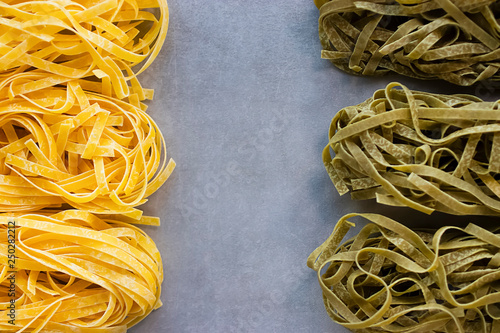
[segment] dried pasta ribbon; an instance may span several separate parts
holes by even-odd
[[[500,279],[500,229],[487,230],[470,223],[465,229],[446,225],[438,230],[415,231],[385,216],[374,214],[350,214],[340,218],[331,236],[308,257],[307,265],[317,271],[327,313],[334,321],[356,332],[431,332],[442,333],[461,332],[496,333],[500,328],[500,291],[498,287]],[[352,238],[342,243],[343,239],[354,224],[347,220],[359,216],[369,222]]]
[[[465,95],[443,95],[412,91],[398,83],[391,83],[385,89],[376,91],[372,98],[358,105],[344,108],[333,118],[330,128],[329,141],[323,152],[323,162],[330,177],[340,195],[350,192],[353,199],[376,199],[380,203],[399,206],[407,206],[429,214],[436,210],[457,215],[500,215],[500,158],[500,111],[498,102],[484,102],[477,97]]]
[[[121,333],[142,320],[153,310],[161,306],[160,296],[163,271],[160,253],[151,238],[140,229],[117,218],[103,219],[87,212],[71,210],[61,212],[16,214],[7,213],[0,216],[0,300],[0,332],[54,332]],[[9,261],[7,256],[9,245],[15,244],[16,262]],[[9,307],[13,301],[15,306],[15,319],[11,322]],[[16,285],[15,298],[11,297],[8,290],[11,283]]]
[[[166,0],[158,0],[52,1],[33,1],[0,2],[0,71],[7,75],[24,72],[43,74],[48,78],[59,79],[76,79],[97,77],[120,99],[135,93],[144,96],[136,76],[145,70],[156,58],[165,40],[168,27],[169,12]],[[151,9],[159,11],[159,19],[152,13]],[[141,63],[141,68],[134,72],[132,68]]]
[[[328,59],[337,67],[352,74],[369,75],[381,75],[392,71],[404,75],[421,79],[442,79],[458,85],[467,86],[484,79],[500,80],[500,26],[496,19],[500,14],[499,1],[491,0],[468,1],[464,0],[330,0],[314,0],[320,10],[319,27],[319,35],[323,48],[321,55],[323,59]]]
[[[174,160],[167,160],[164,137],[153,119],[145,112],[146,107],[135,94],[130,96],[128,101],[109,97],[99,93],[103,85],[97,81],[88,86],[86,81],[76,80],[45,87],[45,79],[31,75],[20,74],[0,88],[0,211],[30,211],[48,207],[59,207],[65,203],[77,208],[97,213],[124,214],[136,221],[140,219],[142,212],[134,207],[140,205],[168,179],[175,166]]]

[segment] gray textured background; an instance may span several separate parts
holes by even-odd
[[[321,152],[328,140],[327,133],[331,118],[343,107],[362,102],[376,90],[395,80],[405,83],[410,88],[446,93],[476,91],[489,99],[494,98],[478,88],[458,88],[445,83],[415,81],[396,76],[377,78],[354,77],[339,71],[327,61],[321,59],[317,30],[318,12],[312,0],[264,1],[218,0],[196,1],[170,0],[170,26],[166,44],[152,67],[141,76],[143,85],[155,89],[155,99],[150,104],[150,112],[164,132],[169,154],[178,164],[174,174],[143,208],[147,214],[162,216],[162,227],[146,228],[163,254],[165,273],[162,298],[164,306],[130,331],[134,333],[164,332],[348,332],[329,319],[323,307],[320,289],[314,272],[306,267],[306,260],[310,252],[326,239],[339,217],[352,211],[381,212],[409,223],[462,222],[466,220],[437,214],[431,218],[402,208],[381,207],[368,202],[351,202],[348,196],[338,196],[322,165]]]

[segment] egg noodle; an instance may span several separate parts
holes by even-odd
[[[0,298],[0,332],[44,332],[119,333],[139,322],[153,310],[161,306],[160,295],[163,273],[161,257],[153,241],[140,229],[117,218],[109,219],[100,217],[84,211],[68,210],[59,212],[4,214],[0,215]],[[9,244],[7,234],[9,224],[15,225],[16,262],[8,265],[7,255]],[[15,298],[7,296],[7,291],[13,278],[16,285]]]
[[[444,333],[459,332],[494,333],[500,331],[500,291],[498,282],[500,275],[500,232],[499,228],[489,231],[471,223],[464,229],[447,225],[437,230],[415,231],[385,216],[374,214],[349,214],[340,219],[330,237],[308,257],[308,266],[317,271],[327,312],[334,321],[356,332],[389,332],[393,333],[428,332]],[[369,222],[354,238],[341,243],[347,233],[355,225],[347,220],[358,216]]]
[[[29,71],[44,75],[55,80],[65,79],[98,78],[120,99],[126,97],[132,92],[137,93],[140,85],[136,76],[149,67],[159,53],[167,34],[169,14],[166,0],[140,0],[68,1],[64,0],[50,1],[4,1],[0,3],[0,72],[10,75]],[[133,67],[142,63],[140,69],[134,72]],[[154,15],[153,10],[159,10],[159,19]]]
[[[21,211],[34,210],[46,207],[58,207],[65,202],[76,208],[95,212],[122,213],[139,220],[142,213],[134,207],[144,203],[146,198],[160,187],[168,178],[175,166],[173,160],[167,161],[164,139],[160,130],[152,119],[144,110],[145,106],[136,99],[134,104],[81,89],[80,81],[76,80],[61,86],[43,88],[28,93],[6,96],[19,85],[6,85],[0,92],[0,211]],[[37,81],[22,79],[23,85],[29,85]]]
[[[322,58],[328,59],[340,69],[354,74],[371,75],[380,75],[391,71],[421,79],[443,79],[458,85],[470,85],[478,81],[487,79],[500,80],[500,24],[496,21],[500,11],[499,1],[491,0],[349,0],[314,0],[320,10],[319,35],[323,47]]]
[[[61,333],[123,333],[162,305],[160,298],[163,271],[160,253],[152,239],[132,224],[159,225],[159,218],[146,216],[137,208],[168,179],[176,163],[167,157],[164,138],[158,126],[146,112],[147,106],[142,101],[153,99],[153,90],[143,88],[137,78],[156,58],[165,40],[169,15],[166,0],[36,1],[4,1],[0,3],[0,213],[0,247],[0,332]]]
[[[376,91],[372,98],[361,104],[344,108],[333,118],[329,134],[330,140],[323,152],[323,161],[332,181],[341,195],[351,191],[352,199],[367,199],[376,198],[379,203],[400,206],[407,206],[429,214],[435,210],[458,215],[472,214],[477,215],[500,215],[500,158],[500,111],[498,102],[483,102],[477,97],[466,95],[443,95],[412,91],[397,83],[391,83],[384,89]]]

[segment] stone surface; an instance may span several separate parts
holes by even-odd
[[[306,267],[306,258],[330,234],[337,219],[349,212],[383,212],[404,222],[430,226],[434,221],[453,223],[467,220],[438,214],[429,217],[403,208],[380,207],[371,202],[352,202],[348,195],[339,198],[322,165],[321,153],[328,140],[328,128],[333,115],[343,107],[363,102],[376,90],[395,80],[402,82],[412,89],[432,90],[441,93],[464,92],[474,93],[479,88],[458,88],[446,83],[416,81],[395,75],[376,78],[355,77],[341,72],[329,62],[320,58],[321,47],[317,35],[318,12],[312,0],[247,1],[237,0],[184,1],[170,0],[170,27],[166,43],[156,61],[141,77],[143,85],[155,89],[155,97],[148,111],[158,123],[165,136],[169,154],[178,165],[171,178],[143,207],[147,215],[156,215],[162,218],[162,226],[145,228],[157,243],[163,255],[165,274],[162,298],[164,306],[129,331],[133,333],[156,332],[297,332],[344,333],[348,331],[330,320],[325,311],[315,272]]]

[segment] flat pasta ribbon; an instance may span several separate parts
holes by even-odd
[[[48,207],[60,207],[64,202],[76,208],[98,213],[125,214],[133,220],[140,219],[142,212],[134,207],[140,205],[167,180],[175,166],[174,160],[167,160],[164,137],[153,119],[145,112],[146,107],[135,94],[130,95],[128,101],[109,97],[90,90],[100,91],[103,85],[97,81],[91,84],[83,80],[75,80],[55,86],[44,86],[43,78],[22,73],[0,87],[0,211],[30,211]]]
[[[151,238],[138,228],[117,219],[101,219],[87,212],[70,210],[54,213],[4,214],[0,216],[0,332],[122,333],[142,320],[153,310],[161,306],[160,296],[163,271],[160,253]],[[7,254],[13,252],[17,257],[9,262]],[[12,282],[16,287],[13,293]]]
[[[322,58],[328,59],[337,67],[352,74],[369,75],[381,75],[392,71],[404,75],[421,79],[442,79],[458,85],[468,86],[478,81],[487,79],[496,80],[500,79],[500,25],[496,19],[500,14],[499,2],[494,0],[481,0],[475,1],[459,0],[314,0],[320,10],[319,27],[319,36],[323,47]]]
[[[17,74],[23,72],[33,72],[56,78],[64,77],[69,79],[98,78],[113,88],[114,95],[120,99],[127,97],[131,93],[140,93],[140,85],[136,77],[152,63],[158,54],[167,36],[169,13],[166,0],[49,1],[34,0],[36,1],[5,1],[0,3],[0,71],[6,75]],[[152,9],[159,9],[159,19],[153,14]],[[140,69],[134,72],[132,68],[141,63]]]
[[[385,89],[376,91],[372,98],[358,105],[344,108],[333,118],[330,128],[329,141],[323,152],[323,162],[330,177],[340,195],[351,191],[352,199],[367,199],[376,198],[379,203],[398,206],[407,206],[429,214],[436,210],[457,215],[500,215],[500,112],[498,102],[484,102],[477,97],[465,95],[443,95],[412,91],[397,83],[391,83]]]
[[[415,231],[385,216],[374,214],[350,214],[340,218],[331,236],[308,257],[308,266],[317,271],[327,313],[334,321],[356,332],[397,332],[401,333],[420,332],[450,333],[455,332],[497,333],[500,329],[500,268],[500,229],[487,230],[471,223],[464,229],[451,226],[442,227],[438,230]],[[347,233],[354,225],[347,219],[360,216],[369,222],[351,239],[341,243]]]

